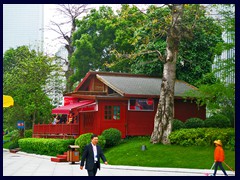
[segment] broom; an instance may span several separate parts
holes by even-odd
[[[214,161],[213,164],[210,170],[212,170],[213,166],[214,168],[215,163]],[[204,173],[205,176],[209,176],[209,173]]]
[[[235,171],[228,165],[223,161],[226,166],[233,172],[235,173]]]

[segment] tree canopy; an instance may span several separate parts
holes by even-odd
[[[52,106],[49,99],[46,94],[45,87],[47,80],[52,77],[51,72],[54,70],[58,70],[52,62],[53,59],[46,56],[41,53],[34,50],[30,50],[27,46],[20,46],[15,49],[11,48],[5,52],[3,60],[3,93],[7,94],[12,96],[15,103],[13,108],[4,109],[4,121],[8,124],[14,126],[17,120],[25,120],[31,128],[32,123],[44,122],[42,121],[48,122],[51,116],[51,112]]]
[[[86,16],[81,20],[77,20],[77,30],[73,36],[73,42],[76,49],[71,62],[75,69],[75,73],[73,77],[74,81],[78,81],[90,70],[114,71],[119,72],[127,72],[141,74],[145,74],[162,77],[163,64],[158,59],[158,53],[152,53],[158,51],[165,55],[167,23],[168,25],[171,11],[166,7],[158,7],[153,5],[149,6],[146,12],[141,11],[137,6],[123,5],[115,14],[110,7],[101,7],[98,11],[94,9]],[[207,16],[204,7],[197,5],[185,5],[184,25],[186,32],[192,30],[191,35],[185,33],[187,37],[182,40],[180,44],[179,55],[177,63],[177,79],[183,80],[191,84],[196,85],[197,80],[202,78],[204,74],[210,72],[215,53],[214,48],[218,42],[222,42],[221,34],[222,28],[211,17]]]
[[[216,114],[222,114],[226,116],[231,120],[232,126],[235,126],[235,10],[235,6],[231,4],[227,4],[225,5],[219,5],[215,6],[216,10],[220,16],[220,18],[216,18],[216,20],[221,26],[224,30],[223,34],[225,41],[221,41],[215,46],[214,50],[217,56],[216,56],[214,64],[214,69],[209,73],[204,75],[204,77],[200,80],[198,80],[199,88],[201,95],[198,99],[199,104],[206,104],[207,106],[208,112],[210,116]]]

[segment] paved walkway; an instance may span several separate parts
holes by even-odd
[[[3,149],[3,176],[87,176],[87,170],[79,170],[79,163],[72,164],[68,162],[61,162],[59,163],[55,162],[51,162],[50,156],[30,154],[22,152],[10,153],[9,150]],[[101,164],[101,170],[97,172],[97,176],[203,176],[210,175],[214,170],[198,169],[173,168],[155,168],[147,167],[125,166],[107,165]],[[235,173],[231,171],[227,171],[229,176],[235,176]],[[217,176],[223,176],[222,171],[218,169]]]

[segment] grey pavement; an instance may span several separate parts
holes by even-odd
[[[3,149],[3,176],[87,176],[87,171],[84,169],[80,170],[79,166],[79,162],[74,164],[67,162],[51,162],[51,156],[40,155],[32,154],[25,153],[20,151],[16,153],[10,153],[8,149]],[[157,168],[149,167],[129,166],[109,165],[101,164],[101,170],[97,172],[97,176],[206,176],[211,174],[214,170],[206,169],[197,169],[175,168]],[[229,176],[235,176],[235,172],[231,171],[226,171]],[[217,176],[223,176],[222,170],[218,170]]]

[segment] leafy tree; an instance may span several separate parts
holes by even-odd
[[[102,70],[109,71],[109,69],[104,65],[110,61],[112,57],[109,51],[111,47],[115,38],[114,32],[115,28],[112,22],[114,18],[115,20],[114,14],[111,8],[102,6],[98,11],[94,9],[86,16],[81,20],[77,20],[76,25],[77,23],[77,31],[73,35],[73,43],[76,48],[75,52],[73,54],[71,61],[73,67],[75,67],[75,74],[71,77],[73,82],[79,81],[89,70]]]
[[[21,46],[15,49],[11,48],[5,52],[3,60],[3,71],[4,69],[3,78],[3,93],[12,96],[14,100],[14,107],[6,109],[4,109],[4,121],[10,125],[15,125],[17,120],[24,120],[31,127],[32,124],[47,121],[50,119],[52,106],[50,103],[50,99],[47,96],[44,90],[47,79],[51,78],[51,72],[59,69],[52,63],[52,59],[44,55],[40,52],[36,52],[35,50],[31,50],[25,46]]]
[[[234,83],[235,75],[235,16],[234,5],[229,4],[227,5],[220,5],[216,6],[217,11],[221,18],[216,20],[222,27],[225,31],[225,37],[227,41],[218,43],[215,49],[216,54],[221,55],[219,54],[225,53],[232,54],[230,57],[230,55],[225,58],[217,57],[215,64],[217,64],[214,69],[211,73],[207,74],[203,80],[198,82],[199,84],[199,90],[201,94],[198,99],[199,104],[206,104],[210,115],[213,115],[221,113],[228,117],[231,120],[232,126],[235,126],[235,81]],[[215,74],[219,74],[217,78],[214,82],[206,80],[209,77],[215,76]],[[229,76],[234,80],[227,82],[226,80]]]
[[[218,42],[222,42],[221,33],[223,29],[215,23],[213,18],[206,16],[206,11],[201,5],[184,5],[184,16],[183,21],[184,31],[179,48],[178,58],[176,66],[176,78],[187,82],[193,85],[197,86],[197,80],[201,79],[205,74],[211,72],[211,69],[215,53],[214,48]],[[162,77],[163,64],[158,58],[158,51],[165,55],[166,39],[166,28],[171,16],[169,8],[150,6],[146,14],[147,17],[145,21],[144,26],[136,31],[134,38],[139,40],[135,42],[135,51],[142,55],[136,58],[135,62],[132,66],[132,72],[157,76]]]
[[[72,77],[74,82],[78,81],[90,70],[97,70],[123,72],[127,72],[139,74],[145,74],[153,76],[158,76],[162,77],[163,63],[159,61],[157,51],[165,54],[166,40],[166,23],[169,23],[170,13],[169,8],[165,7],[149,6],[146,12],[140,11],[138,6],[122,5],[121,9],[117,10],[117,14],[115,16],[110,7],[102,7],[98,10],[92,10],[90,14],[77,23],[78,30],[74,35],[74,43],[77,48],[72,61],[72,65],[76,68],[74,76]],[[197,80],[202,78],[204,74],[210,72],[213,61],[214,53],[214,46],[221,41],[221,28],[215,24],[212,18],[206,16],[203,7],[201,10],[199,5],[190,5],[185,7],[185,20],[184,24],[188,23],[192,25],[191,37],[182,39],[179,49],[179,54],[176,68],[177,68],[176,78],[195,85]],[[189,37],[189,32],[184,34]]]

